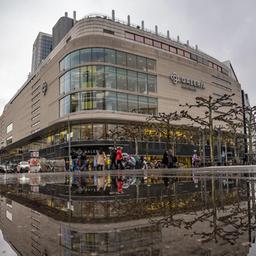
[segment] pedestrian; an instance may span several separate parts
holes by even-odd
[[[167,168],[168,166],[168,153],[167,152],[169,151],[165,151],[162,158],[162,164],[164,168]]]
[[[101,148],[97,153],[96,159],[97,163],[97,170],[101,170],[102,171],[104,170],[106,157],[105,153]]]
[[[111,147],[110,156],[110,170],[117,169],[116,158],[117,151],[115,147],[113,147],[112,149]]]
[[[170,150],[167,151],[168,163],[168,168],[173,168],[174,166],[174,165],[173,162],[174,164],[173,158],[172,151]]]
[[[117,168],[124,169],[122,162],[123,158],[122,148],[121,147],[117,147],[116,158],[116,160]]]
[[[198,166],[199,168],[200,158],[197,154],[197,151],[195,150],[194,149],[194,153],[192,157],[192,167],[196,168],[195,167],[197,168]]]

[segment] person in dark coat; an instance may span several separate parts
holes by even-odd
[[[167,151],[165,151],[162,158],[162,164],[166,169],[168,166],[168,155]]]
[[[114,148],[112,148],[110,152],[110,170],[117,169],[116,156],[116,149]]]

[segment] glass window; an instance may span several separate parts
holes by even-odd
[[[130,68],[136,68],[136,55],[127,53],[127,66]]]
[[[177,51],[178,55],[180,55],[184,56],[184,51],[180,49],[178,49],[178,53]]]
[[[117,89],[127,90],[127,81],[126,70],[117,68],[116,70],[117,74]]]
[[[156,70],[156,61],[151,59],[147,59],[147,71],[150,72],[155,72]]]
[[[97,76],[96,70],[96,66],[91,66],[91,70],[89,71],[91,71],[92,83],[92,88],[95,88],[96,86],[96,74]]]
[[[66,70],[70,69],[70,54],[66,56],[64,60],[64,69]]]
[[[147,94],[147,75],[142,73],[138,73],[138,92],[140,93]]]
[[[64,62],[64,58],[60,63],[60,72],[64,71],[65,69]]]
[[[88,140],[92,139],[92,125],[90,124],[83,124],[85,125],[81,125],[81,140]]]
[[[60,100],[60,117],[61,117],[69,113],[70,113],[70,95],[67,96]]]
[[[93,92],[91,91],[87,92],[82,92],[80,93],[81,97],[80,103],[81,107],[81,110],[89,110],[93,109]]]
[[[104,87],[105,85],[105,79],[104,70],[104,66],[96,66],[95,82],[95,86],[98,87]]]
[[[191,54],[190,58],[193,60],[197,61],[197,55],[195,54]]]
[[[116,55],[115,50],[109,49],[105,49],[105,62],[107,63],[116,64]]]
[[[78,69],[72,69],[71,72],[71,90],[76,90],[80,88],[80,68],[76,68]]]
[[[75,93],[71,95],[71,112],[75,112],[79,111],[79,94],[77,93]]]
[[[105,67],[105,82],[106,88],[109,88],[116,89],[116,68],[112,67]]]
[[[153,45],[153,40],[148,38],[145,38],[145,44],[149,45]]]
[[[162,49],[169,51],[169,45],[162,43]]]
[[[70,72],[65,73],[61,78],[60,76],[60,95],[64,94],[62,93],[66,93],[70,92]]]
[[[157,41],[153,41],[153,45],[158,48],[161,48],[161,43]]]
[[[80,129],[80,125],[72,125],[72,141],[80,141],[81,137]]]
[[[117,103],[116,105],[117,101],[116,92],[114,92],[106,91],[105,94],[105,109],[111,111],[116,111],[117,109]]]
[[[130,91],[137,92],[137,72],[131,71],[130,72],[128,69],[127,74],[128,90]]]
[[[143,96],[138,96],[139,102],[138,107],[139,105],[138,109],[138,113],[147,114],[148,112],[148,98]]]
[[[80,61],[79,56],[79,51],[74,51],[76,52],[72,52],[70,55],[71,67],[75,67],[75,66],[79,65]]]
[[[146,71],[146,58],[138,56],[137,57],[137,68],[141,70]]]
[[[156,76],[148,75],[148,91],[151,92],[156,92],[157,90],[156,91],[157,87],[157,83]]]
[[[143,43],[144,41],[144,37],[137,35],[135,35],[135,41],[137,41]]]
[[[138,111],[138,96],[134,95],[129,95],[128,93],[128,112],[133,112],[137,113]]]
[[[100,91],[97,91],[93,92],[93,109],[100,109],[100,110],[104,109],[104,92]]]
[[[128,108],[127,107],[127,94],[123,93],[117,93],[117,110],[120,111],[127,112]]]
[[[89,62],[91,62],[91,48],[87,48],[89,49],[84,49],[80,50],[80,64],[85,64]]]
[[[148,113],[151,114],[157,114],[158,102],[156,98],[148,98]]]
[[[190,58],[190,53],[185,51],[184,53],[185,57]]]
[[[102,124],[93,124],[93,139],[95,140],[99,140],[104,138],[104,125]]]
[[[125,32],[125,37],[129,39],[134,40],[134,34],[127,32]]]
[[[104,62],[104,48],[92,48],[92,62]]]
[[[117,65],[126,66],[126,53],[118,51],[116,51],[116,61]]]
[[[177,48],[170,46],[170,52],[177,53]]]
[[[88,88],[92,88],[92,67],[90,66],[84,66],[86,67],[81,67],[81,88],[84,89]]]
[[[202,63],[207,66],[208,66],[208,60],[204,58],[202,58]]]

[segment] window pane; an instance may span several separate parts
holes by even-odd
[[[117,102],[116,92],[112,92],[106,91],[105,94],[105,108],[106,110],[115,111],[117,110],[116,103],[117,103],[116,100]]]
[[[151,92],[156,92],[157,85],[156,80],[156,76],[154,76],[148,75],[148,91]]]
[[[162,43],[162,49],[169,51],[169,45]]]
[[[138,96],[134,95],[128,95],[128,112],[133,112],[137,113],[138,111]]]
[[[148,98],[148,106],[149,108],[148,113],[151,114],[157,114],[157,112],[158,102],[156,98]]]
[[[75,112],[79,111],[79,94],[77,93],[73,94],[71,96],[71,112]]]
[[[100,109],[100,110],[104,109],[104,92],[99,91],[95,91],[94,93],[93,91],[93,109]]]
[[[170,46],[170,52],[177,53],[177,48]]]
[[[148,112],[148,98],[143,96],[138,96],[139,100],[139,107],[138,112],[143,114],[147,114]]]
[[[161,43],[157,41],[153,41],[153,45],[158,48],[161,48]]]
[[[126,53],[118,51],[116,51],[116,57],[117,65],[126,66]]]
[[[81,140],[87,140],[92,139],[92,125],[90,124],[84,124],[86,125],[81,125]]]
[[[117,93],[117,107],[118,111],[120,111],[127,112],[128,108],[127,107],[127,94],[123,93]]]
[[[79,65],[80,61],[79,60],[79,51],[74,51],[76,52],[72,52],[70,55],[71,63],[71,67],[75,67],[75,66]]]
[[[116,70],[117,74],[117,89],[120,89],[127,90],[127,83],[126,70],[117,68]]]
[[[60,95],[61,95],[65,92],[64,83],[64,77],[66,76],[62,76],[62,78],[61,76],[59,80],[60,88]]]
[[[95,88],[96,86],[96,66],[91,66],[91,70],[92,84],[92,88]]]
[[[70,54],[66,56],[64,60],[64,69],[66,70],[70,69]]]
[[[70,92],[70,71],[66,73],[65,72],[64,79],[64,93],[66,93]]]
[[[80,50],[80,64],[84,64],[90,62],[91,62],[91,48],[87,48],[89,49],[84,49]]]
[[[64,62],[64,58],[60,63],[60,72],[64,71],[65,69]]]
[[[125,37],[129,39],[134,40],[134,34],[127,32],[125,32]]]
[[[102,139],[103,139],[104,129],[103,124],[93,124],[93,139],[97,140]]]
[[[150,38],[145,38],[145,44],[149,45],[153,45],[153,40],[149,39]]]
[[[97,66],[96,68],[96,72],[95,83],[96,87],[104,87],[105,81],[104,70],[104,66]]]
[[[128,67],[136,69],[136,55],[131,54],[127,54],[127,65]]]
[[[140,93],[147,94],[147,75],[142,73],[138,73],[138,92]]]
[[[70,95],[67,96],[60,100],[60,117],[61,117],[69,113],[70,113]]]
[[[156,61],[151,59],[147,59],[147,71],[150,72],[155,72],[156,70]]]
[[[93,92],[91,91],[89,92],[82,92],[80,93],[81,97],[80,106],[81,104],[81,110],[89,110],[93,109]]]
[[[178,54],[183,56],[184,55],[184,51],[180,49],[179,48],[177,54],[178,52]]]
[[[102,48],[92,48],[92,62],[104,62],[104,49]]]
[[[105,49],[105,62],[107,63],[116,64],[116,59],[115,50],[107,49]]]
[[[116,89],[116,68],[112,67],[107,67],[106,65],[105,70],[105,82],[106,88],[111,88]]]
[[[141,70],[146,71],[146,58],[137,56],[137,68]]]
[[[135,35],[135,41],[142,42],[143,44],[144,41],[144,37],[137,35]]]
[[[80,88],[80,69],[78,68],[76,69],[72,69],[71,72],[71,90],[76,90]]]
[[[85,67],[81,67],[81,89],[92,88],[92,68],[91,66],[87,66]]]
[[[137,72],[132,71],[128,71],[127,76],[128,74],[127,78],[128,82],[128,90],[130,91],[137,92]]]
[[[185,57],[190,58],[190,53],[185,51],[184,53]]]
[[[80,141],[81,138],[80,133],[80,125],[72,125],[72,141]]]

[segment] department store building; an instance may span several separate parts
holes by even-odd
[[[144,21],[140,26],[132,25],[128,16],[127,22],[116,20],[114,10],[111,17],[96,15],[87,16],[77,21],[75,11],[72,19],[65,14],[56,24],[53,29],[53,48],[46,58],[42,60],[39,66],[33,67],[28,79],[7,104],[0,118],[1,130],[0,136],[2,160],[12,156],[23,155],[32,150],[39,151],[40,156],[50,158],[61,158],[68,155],[69,128],[72,136],[71,147],[84,150],[89,154],[94,154],[96,149],[102,148],[107,151],[114,144],[109,131],[120,125],[128,125],[135,122],[145,122],[148,116],[160,112],[168,113],[181,110],[180,104],[194,103],[196,96],[208,97],[210,95],[218,97],[224,94],[235,94],[233,100],[241,106],[241,87],[230,62],[222,62],[202,52],[196,47],[190,46],[188,40],[184,45],[179,38],[174,40],[168,31],[166,37],[159,33],[157,25],[154,32],[144,28]],[[144,141],[140,142],[139,149],[142,154],[161,154],[165,148],[165,144],[159,141],[151,141],[146,147]],[[134,144],[123,137],[118,144],[123,146],[125,151],[134,152]],[[177,148],[177,155],[190,155],[193,145]],[[49,36],[47,48],[49,49]]]

